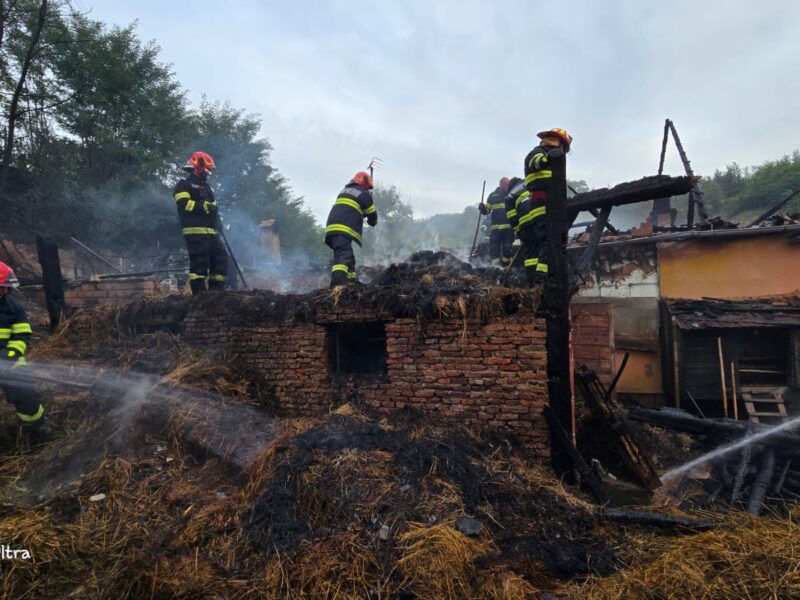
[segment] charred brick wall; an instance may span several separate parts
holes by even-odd
[[[423,326],[414,319],[393,319],[377,312],[342,310],[316,315],[314,322],[261,322],[242,324],[235,314],[210,314],[193,308],[185,320],[184,337],[194,345],[216,345],[239,357],[263,375],[281,412],[286,415],[298,416],[320,414],[339,404],[355,400],[386,413],[409,406],[427,413],[455,417],[476,428],[489,428],[505,434],[513,434],[544,455],[549,452],[547,428],[541,413],[547,398],[545,336],[544,322],[530,314],[521,313],[494,320],[482,325],[466,323],[459,319],[435,320]],[[387,375],[342,375],[334,373],[328,350],[326,326],[339,323],[377,320],[386,323]]]
[[[64,290],[65,300],[68,306],[76,308],[78,307],[93,306],[116,303],[124,299],[136,296],[156,296],[162,293],[159,281],[155,279],[145,278],[132,278],[128,279],[121,279],[84,282],[67,286]]]

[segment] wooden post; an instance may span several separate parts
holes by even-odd
[[[53,333],[58,327],[62,316],[67,310],[62,283],[63,276],[61,269],[58,247],[54,240],[36,235],[37,252],[42,271],[43,289],[50,319],[50,329]]]
[[[674,384],[674,393],[675,407],[679,409],[681,405],[679,366],[678,337],[679,328],[676,325],[676,321],[673,316],[672,320],[673,356]]]
[[[722,391],[723,413],[725,418],[728,418],[728,409],[727,392],[726,379],[723,356],[722,342],[721,337],[718,337],[718,347],[720,368],[720,372]]]
[[[730,367],[731,373],[732,395],[732,399],[734,420],[738,420],[738,403],[737,384],[736,379],[734,362],[731,360]]]
[[[571,407],[570,327],[569,316],[570,292],[566,247],[569,223],[567,203],[566,158],[550,158],[549,166],[552,172],[547,198],[546,226],[547,230],[547,254],[548,274],[544,288],[543,313],[546,319],[547,335],[546,344],[549,403],[559,422],[569,428],[568,437],[573,438]],[[565,465],[563,449],[553,443],[553,461],[557,470]]]

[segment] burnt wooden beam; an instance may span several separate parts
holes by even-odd
[[[710,520],[700,520],[649,511],[638,511],[607,507],[601,512],[605,517],[614,522],[623,525],[629,525],[660,528],[665,529],[684,529],[692,531],[705,531],[717,528],[718,522]]]
[[[666,197],[687,194],[693,187],[693,178],[686,176],[675,177],[664,175],[655,175],[633,181],[621,183],[611,188],[602,188],[583,193],[577,194],[566,201],[568,210],[577,214],[577,212],[636,203]]]
[[[43,289],[50,320],[50,332],[55,332],[59,325],[62,317],[68,310],[66,304],[62,282],[63,278],[60,262],[59,252],[57,243],[52,238],[46,238],[40,235],[36,235],[37,254],[42,271],[42,277]]]
[[[566,157],[552,157],[549,164],[552,174],[547,195],[549,208],[545,214],[547,233],[546,263],[548,270],[543,292],[542,311],[546,319],[546,338],[548,389],[549,403],[558,419],[572,438],[574,434],[574,421],[572,407],[569,306],[571,293],[566,247],[570,224],[574,219],[568,219]],[[554,446],[552,459],[557,471],[566,467],[566,462],[558,447]]]
[[[577,269],[579,277],[582,277],[589,269],[596,254],[597,249],[604,229],[607,225],[607,221],[611,211],[611,207],[602,208],[598,214],[597,221],[594,223],[591,235],[588,243],[578,262]]]
[[[714,438],[731,439],[738,439],[747,435],[749,425],[753,432],[757,433],[771,428],[770,426],[741,420],[700,418],[682,410],[673,408],[649,409],[636,407],[629,410],[629,417],[636,421],[690,434],[710,436]],[[791,455],[800,455],[800,436],[790,431],[782,431],[760,441],[760,445],[780,447],[784,453]]]

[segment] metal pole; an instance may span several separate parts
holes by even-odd
[[[242,270],[232,251],[231,247],[225,235],[224,230],[221,226],[219,232],[222,238],[227,250],[229,255],[233,261],[239,276],[245,289],[248,289],[248,286],[243,274]]]
[[[109,266],[119,273],[124,273],[124,272],[108,260],[84,244],[75,238],[70,236],[70,240],[72,241],[101,261]]]
[[[479,209],[479,214],[478,221],[476,225],[476,229],[472,245],[469,255],[468,260],[471,261],[477,240],[478,233],[480,228],[481,216],[482,216]],[[484,180],[482,189],[481,198],[481,204],[483,204],[486,184],[486,180]]]

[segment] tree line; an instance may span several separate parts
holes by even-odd
[[[321,230],[305,206],[271,162],[271,144],[261,134],[261,119],[220,100],[204,99],[199,106],[190,106],[185,92],[168,65],[161,61],[157,45],[139,40],[134,25],[112,28],[76,10],[68,0],[0,0],[0,108],[3,116],[0,168],[0,198],[3,207],[2,234],[17,241],[30,242],[33,234],[43,232],[65,243],[71,235],[92,246],[130,257],[155,258],[180,251],[183,246],[171,196],[172,185],[182,174],[179,168],[193,150],[202,149],[212,154],[219,165],[213,184],[234,229],[229,236],[236,251],[237,240],[257,235],[257,223],[270,217],[280,221],[285,256],[302,259],[322,257]],[[138,260],[136,267],[147,267],[148,260]]]

